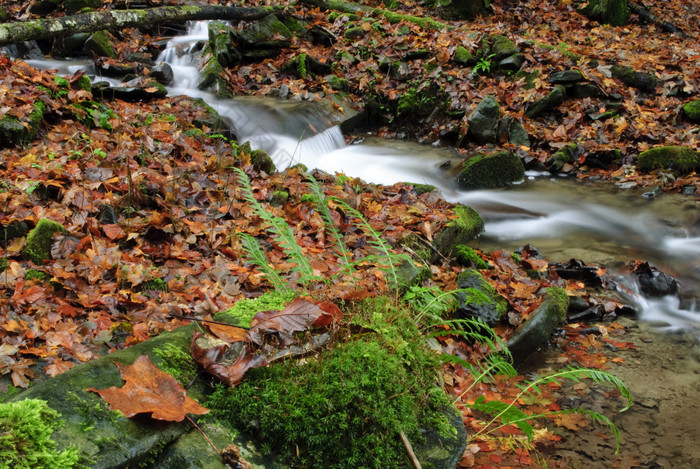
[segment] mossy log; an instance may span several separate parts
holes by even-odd
[[[169,22],[182,22],[190,20],[243,20],[247,21],[259,19],[279,10],[280,7],[261,7],[251,8],[205,5],[199,6],[184,5],[180,6],[170,6],[139,10],[125,10],[99,11],[55,18],[48,18],[19,22],[4,23],[0,25],[0,46],[32,40],[49,39],[63,35],[90,32],[101,30],[117,30],[127,27],[151,26],[158,23]]]
[[[445,24],[428,17],[419,17],[401,14],[391,11],[378,8],[375,8],[357,3],[339,0],[302,0],[302,3],[319,7],[325,10],[334,10],[346,13],[358,13],[362,12],[369,13],[373,13],[379,16],[383,16],[391,23],[397,23],[403,20],[416,24],[422,28],[440,30],[444,28],[449,29],[454,29],[449,25]]]

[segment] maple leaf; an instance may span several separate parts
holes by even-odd
[[[210,411],[187,396],[185,389],[170,375],[157,368],[146,355],[141,355],[134,361],[133,365],[127,366],[115,363],[126,383],[122,388],[112,387],[100,390],[89,388],[85,390],[98,393],[110,406],[110,410],[120,410],[127,418],[142,413],[151,413],[153,419],[179,422],[185,418],[187,413],[201,415]]]

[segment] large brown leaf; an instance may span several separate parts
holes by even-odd
[[[100,390],[90,388],[85,390],[98,393],[109,404],[111,410],[120,410],[127,418],[142,413],[151,413],[154,419],[169,421],[182,421],[188,413],[201,415],[210,411],[187,396],[185,389],[170,375],[158,369],[147,356],[143,355],[138,357],[130,367],[115,363],[126,383],[122,388],[112,387]]]
[[[216,377],[229,386],[234,386],[238,384],[249,369],[268,365],[267,357],[262,353],[250,350],[247,343],[239,340],[232,345],[218,338],[195,331],[191,347],[191,354],[197,363],[208,373]]]
[[[318,306],[302,298],[297,298],[283,310],[279,311],[266,311],[258,313],[251,322],[251,328],[249,333],[250,341],[259,345],[262,343],[262,334],[275,333],[279,336],[282,345],[290,345],[293,341],[293,333],[308,330],[323,316],[329,314]]]

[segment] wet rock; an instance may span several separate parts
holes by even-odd
[[[230,67],[240,60],[241,56],[235,47],[233,41],[233,30],[228,26],[222,22],[218,21],[214,21],[209,24],[208,30],[209,46],[213,55],[221,66],[225,68]]]
[[[577,99],[593,97],[601,95],[602,91],[598,87],[593,84],[589,83],[577,83],[567,89],[570,96]]]
[[[496,292],[493,286],[476,270],[472,269],[467,269],[458,276],[457,281],[459,288],[464,290],[457,293],[459,305],[454,314],[460,318],[477,318],[482,320],[487,324],[492,327],[501,319],[508,309],[508,301]]]
[[[589,18],[600,23],[606,23],[615,26],[621,26],[627,24],[630,15],[630,11],[627,0],[590,0],[580,11]]]
[[[254,50],[267,49],[279,52],[282,47],[288,47],[293,34],[273,13],[260,20],[252,23],[241,30],[234,32],[240,48],[246,51],[242,54],[245,56]]]
[[[44,59],[44,55],[36,41],[27,41],[25,42],[12,44],[2,47],[6,52],[6,54],[12,57],[24,59]]]
[[[528,117],[533,118],[550,111],[554,109],[563,103],[566,92],[564,85],[556,85],[552,91],[548,95],[534,103],[527,111],[526,114]]]
[[[513,144],[517,147],[530,147],[530,141],[528,133],[522,125],[516,120],[512,116],[506,115],[499,122],[498,127],[497,142],[506,142]]]
[[[223,130],[227,130],[229,126],[225,119],[221,117],[221,115],[201,98],[192,99],[195,104],[204,109],[206,112],[205,117],[195,118],[192,123],[197,127],[210,129],[216,132]]]
[[[452,17],[463,20],[471,20],[477,18],[475,17],[486,15],[489,10],[486,2],[482,0],[452,0],[444,11],[440,11],[440,15],[448,17]]]
[[[169,86],[172,82],[174,78],[174,73],[172,68],[169,64],[165,63],[161,63],[153,67],[149,76],[154,79],[159,83],[165,86]]]
[[[637,163],[640,170],[648,172],[660,169],[670,170],[678,174],[687,174],[697,169],[700,158],[700,152],[696,151],[689,147],[681,146],[662,146],[647,150],[639,154]]]
[[[546,295],[543,301],[528,318],[507,341],[507,345],[516,363],[521,361],[547,342],[552,334],[564,321],[569,305],[569,299],[564,290],[557,287],[552,287],[547,289]]]
[[[201,79],[198,85],[198,89],[212,92],[215,95],[220,98],[229,98],[233,97],[233,93],[229,90],[227,82],[223,77],[224,69],[218,61],[213,55],[209,59],[201,74]]]
[[[61,36],[54,39],[51,51],[51,56],[55,58],[62,58],[70,56],[82,50],[86,41],[90,37],[90,33],[79,33],[71,35]]]
[[[326,82],[333,90],[338,91],[349,91],[349,83],[347,79],[340,77],[336,75],[327,75],[325,78]]]
[[[519,50],[511,40],[505,36],[501,35],[493,35],[488,38],[487,43],[483,49],[487,51],[486,56],[492,56],[497,63],[504,59],[520,52]]]
[[[117,62],[116,60],[103,57],[100,57],[94,61],[95,68],[99,76],[111,77],[116,78],[121,78],[127,75],[138,75],[142,73],[144,69],[143,64],[136,62]]]
[[[516,53],[498,62],[497,68],[502,71],[509,72],[517,72],[521,68],[525,61],[524,55]]]
[[[687,103],[682,106],[683,113],[687,119],[691,121],[696,123],[700,122],[700,99],[696,99]]]
[[[565,165],[573,163],[575,158],[579,153],[579,149],[577,144],[573,143],[565,146],[550,156],[545,162],[545,166],[550,173],[556,174],[562,171]]]
[[[486,96],[477,106],[467,118],[468,126],[468,135],[481,144],[495,142],[498,130],[498,124],[500,116],[500,110],[497,100],[492,96]]]
[[[53,12],[59,9],[61,5],[62,1],[60,0],[39,0],[30,5],[30,9],[31,13],[41,16],[43,16]]]
[[[398,285],[395,286],[404,291],[410,287],[430,278],[432,275],[430,269],[422,266],[420,267],[416,265],[413,261],[405,260],[403,262],[396,266],[396,276]]]
[[[622,162],[622,152],[617,149],[611,149],[609,150],[600,150],[591,152],[585,155],[584,164],[590,168],[609,169],[619,167]]]
[[[347,39],[353,40],[354,39],[359,39],[364,37],[366,33],[363,28],[359,27],[352,27],[345,30],[344,37]]]
[[[415,445],[415,450],[419,458],[425,461],[424,467],[432,467],[436,469],[451,469],[457,466],[466,448],[467,436],[462,415],[455,408],[450,406],[445,408],[441,413],[445,415],[450,425],[456,430],[454,433],[442,432],[435,428],[420,428],[424,441]]]
[[[639,286],[641,291],[645,296],[652,297],[657,297],[678,294],[678,285],[675,279],[667,274],[658,270],[654,267],[650,266],[647,262],[642,262],[634,267],[632,271]]]
[[[147,77],[140,77],[129,81],[122,86],[111,87],[106,82],[99,82],[92,85],[92,94],[108,100],[119,99],[129,102],[138,102],[165,97],[168,93],[166,88],[155,80]]]
[[[620,80],[627,85],[638,89],[644,92],[653,93],[659,81],[653,75],[646,73],[638,72],[628,66],[622,67],[615,65],[611,69],[612,76]]]
[[[477,62],[472,53],[463,46],[458,46],[454,52],[453,61],[458,64],[465,66],[474,66]]]
[[[101,8],[103,3],[102,0],[63,0],[63,5],[67,15],[71,15],[76,13],[86,8],[94,10]]]
[[[34,103],[34,109],[26,116],[24,116],[21,120],[7,114],[0,118],[0,147],[5,146],[17,146],[22,145],[32,140],[35,136],[44,117],[46,106],[41,100]]]
[[[83,53],[88,56],[107,57],[116,58],[117,56],[116,52],[111,42],[111,38],[108,32],[104,30],[98,31],[90,35],[83,46]]]
[[[465,244],[479,236],[484,228],[484,223],[482,218],[473,208],[461,205],[454,206],[453,212],[456,217],[445,226],[436,236],[433,244],[436,252],[429,253],[431,262],[436,262],[440,257],[439,253],[447,257],[449,257],[455,248],[461,244]]]
[[[552,74],[548,77],[547,81],[553,84],[570,85],[580,82],[585,81],[583,74],[579,71],[575,70],[566,70],[564,71],[556,72]]]
[[[490,153],[478,153],[472,156],[463,162],[461,169],[456,179],[458,186],[463,190],[467,190],[504,187],[524,180],[524,167],[522,162],[518,156],[506,150],[502,150]]]

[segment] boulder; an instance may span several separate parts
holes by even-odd
[[[282,48],[290,45],[293,34],[274,14],[270,14],[261,20],[251,23],[239,31],[233,31],[242,54],[244,58],[255,59],[271,57],[276,57],[280,53]]]
[[[621,26],[627,24],[630,15],[630,11],[627,0],[589,0],[580,11],[589,18],[595,21],[609,24],[613,26]]]
[[[67,15],[72,15],[86,8],[94,10],[101,8],[103,3],[102,0],[63,0],[63,4],[65,11]]]
[[[465,66],[474,66],[477,62],[472,53],[463,46],[458,46],[455,50],[453,57],[453,61],[458,64]]]
[[[483,0],[453,0],[449,3],[445,3],[449,5],[445,10],[443,16],[447,16],[463,20],[471,20],[477,17],[486,15],[489,11],[488,6],[488,2],[484,2]]]
[[[519,147],[530,147],[530,141],[528,133],[522,125],[516,120],[512,116],[506,115],[499,121],[496,141],[499,143],[507,142]]]
[[[484,223],[482,218],[473,208],[462,205],[456,205],[453,210],[455,218],[446,225],[436,236],[433,244],[435,251],[431,252],[430,257],[431,264],[435,262],[440,258],[440,254],[449,257],[455,248],[459,245],[464,244],[474,239],[480,235],[484,228]]]
[[[497,100],[492,96],[486,96],[477,106],[467,117],[468,126],[468,135],[481,144],[490,143],[494,143],[496,140],[500,115],[500,110]]]
[[[502,61],[504,59],[520,52],[519,50],[511,40],[505,36],[501,35],[493,35],[488,38],[484,48],[486,56],[493,56],[494,60],[498,62]]]
[[[574,162],[574,158],[579,155],[579,146],[575,143],[571,143],[563,147],[548,158],[545,163],[545,167],[550,173],[555,174],[560,173],[566,164],[571,164]]]
[[[457,285],[461,290],[456,294],[459,304],[455,312],[455,316],[461,318],[476,318],[480,319],[492,327],[503,317],[508,308],[508,301],[498,293],[495,289],[477,270],[471,269],[467,269],[457,277]]]
[[[467,190],[482,189],[504,187],[520,182],[524,179],[524,167],[522,162],[518,156],[506,150],[502,150],[489,153],[478,153],[472,156],[463,162],[461,169],[457,176],[457,183],[460,189]]]
[[[128,75],[139,75],[143,72],[144,68],[143,64],[136,62],[119,62],[113,59],[101,57],[94,60],[94,65],[98,76],[101,76],[117,78],[122,78]]]
[[[514,73],[520,70],[525,61],[525,56],[519,53],[517,53],[503,59],[498,62],[497,67],[501,71]]]
[[[550,111],[562,104],[566,95],[566,88],[562,85],[556,85],[552,91],[546,96],[535,102],[526,112],[526,116],[530,118],[534,118],[542,114]]]
[[[556,72],[552,74],[548,77],[547,81],[553,84],[572,85],[579,82],[586,81],[585,78],[581,72],[577,70],[566,70],[564,71]]]
[[[569,299],[565,291],[558,287],[549,287],[543,301],[519,327],[506,343],[516,363],[520,362],[547,342],[555,329],[561,325],[566,317],[569,304]]]
[[[198,85],[198,89],[203,90],[210,91],[218,97],[224,99],[233,97],[233,93],[229,90],[227,82],[223,77],[224,68],[220,64],[215,56],[211,56],[201,73],[202,77]]]
[[[93,95],[98,96],[102,99],[108,100],[119,99],[129,102],[140,102],[160,98],[167,96],[168,92],[166,88],[154,79],[147,77],[139,77],[125,83],[123,86],[117,86],[113,87],[104,82],[97,82],[92,85],[92,91]]]
[[[235,47],[233,43],[233,30],[221,21],[212,21],[208,27],[209,47],[213,56],[215,57],[220,65],[225,68],[230,67],[240,60],[240,54]]]
[[[165,63],[161,63],[151,68],[151,72],[149,76],[154,79],[159,83],[165,86],[169,86],[172,82],[174,78],[174,73],[172,68],[169,64]]]
[[[25,258],[30,260],[37,265],[42,265],[44,260],[49,259],[51,254],[52,236],[57,233],[66,231],[64,226],[59,223],[42,218],[27,236],[27,241],[22,253]]]
[[[658,297],[677,294],[679,289],[678,283],[674,278],[650,265],[646,261],[634,266],[633,273],[641,291],[646,297]]]
[[[682,106],[683,113],[687,119],[691,121],[696,123],[700,122],[700,99],[696,99],[687,103]]]
[[[615,65],[611,68],[612,77],[620,80],[627,85],[644,92],[653,93],[658,83],[656,77],[650,74],[639,72],[628,66],[622,67]]]
[[[678,174],[687,174],[697,169],[700,156],[700,152],[684,146],[661,146],[644,151],[638,155],[638,166],[640,170],[648,172],[660,169],[673,171]]]
[[[111,42],[111,38],[108,32],[103,30],[92,33],[86,40],[82,50],[83,54],[88,56],[107,57],[116,58],[117,56],[116,52]]]
[[[21,119],[21,120],[7,114],[0,118],[0,147],[5,146],[18,146],[29,142],[34,138],[44,117],[46,106],[44,102],[38,100],[34,102],[34,109],[26,116]]]

